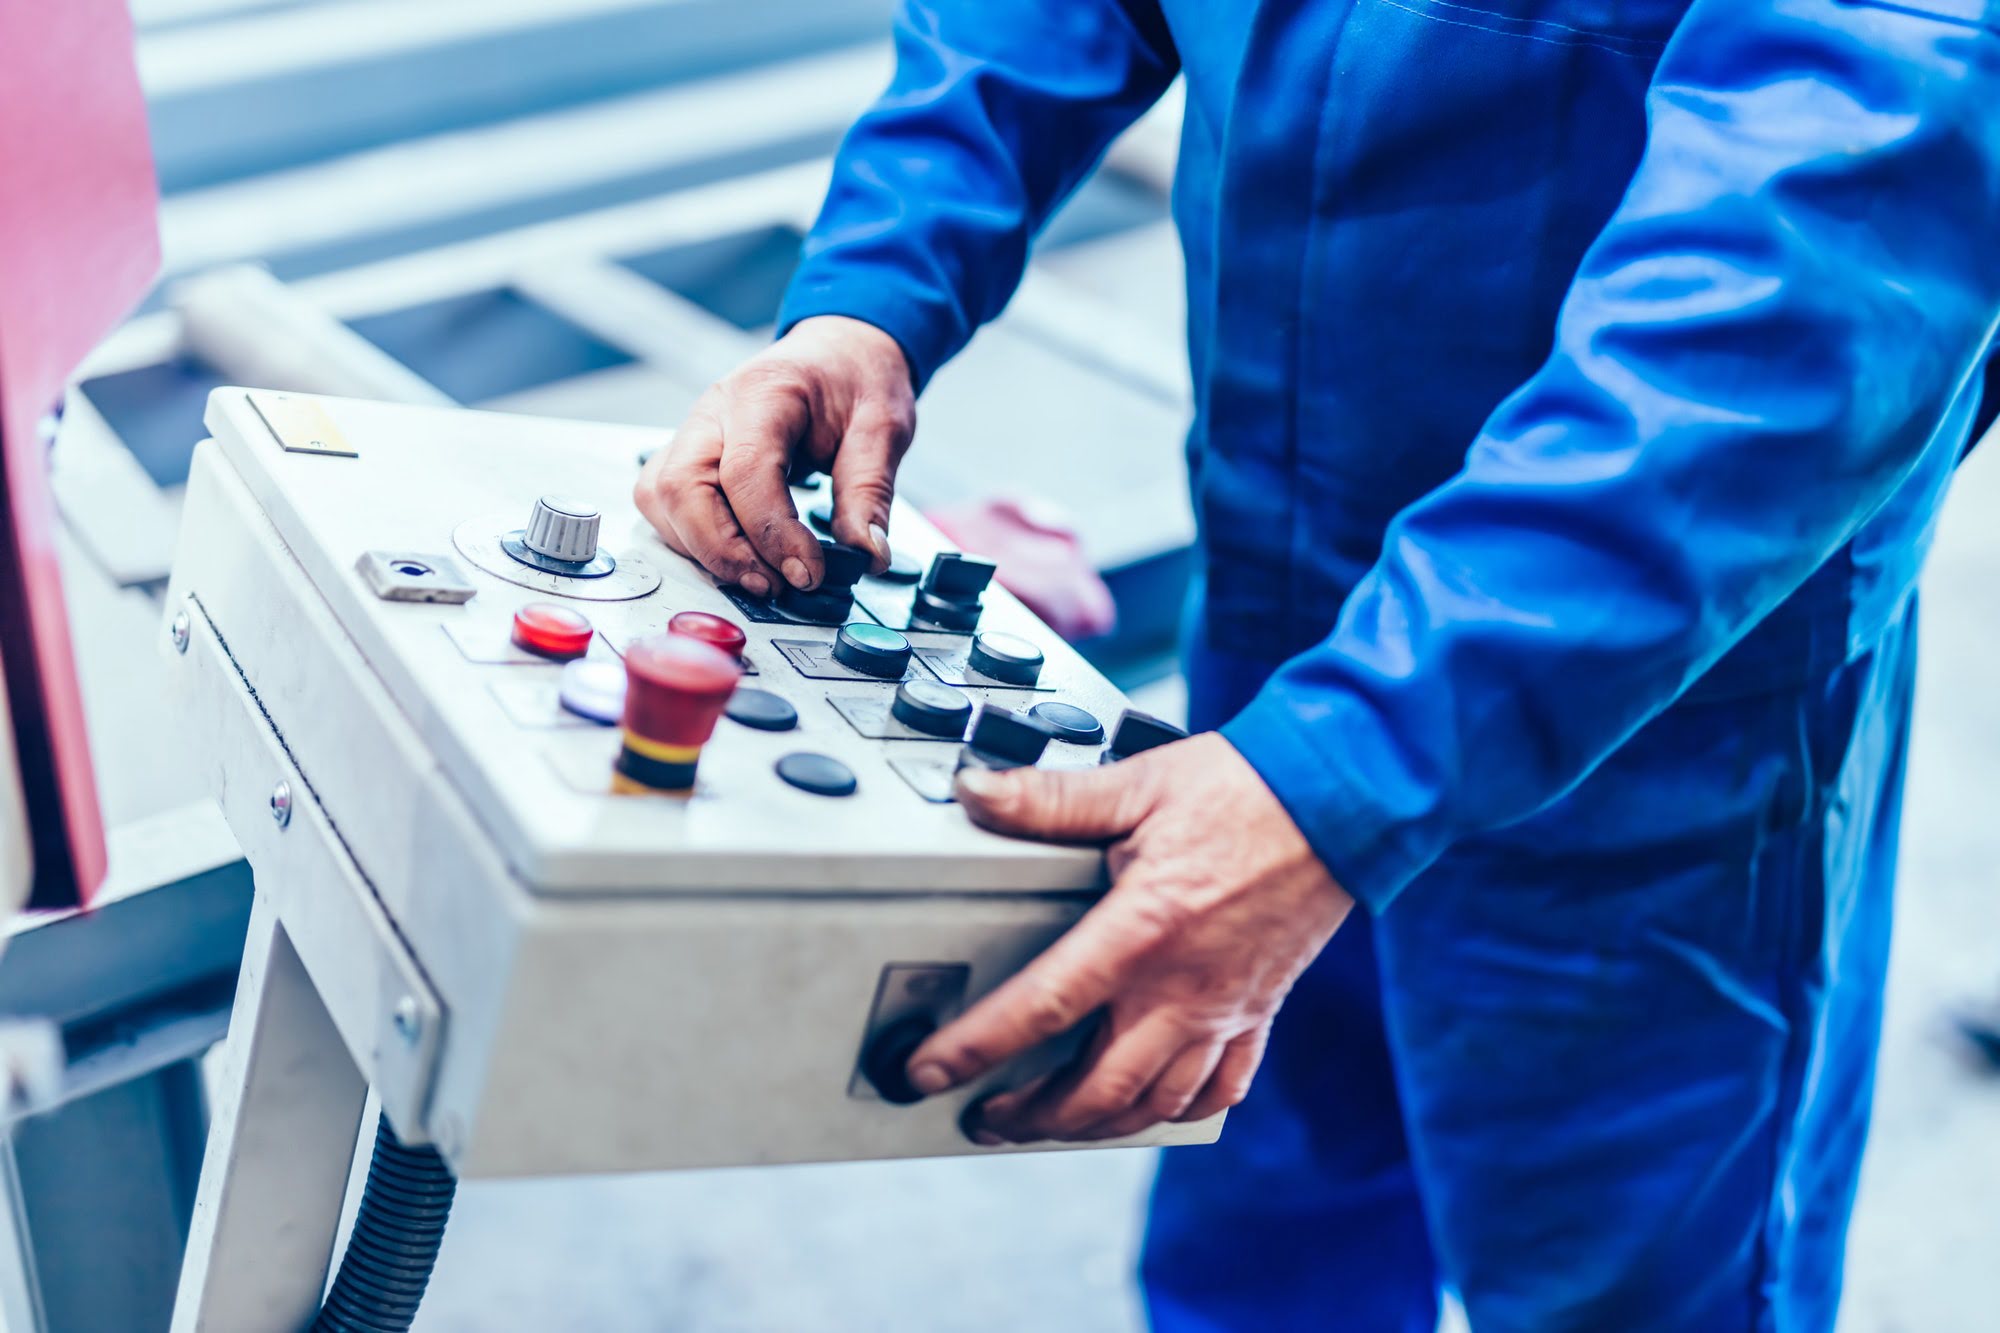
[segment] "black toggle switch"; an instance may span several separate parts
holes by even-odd
[[[1048,743],[1055,738],[1055,730],[1039,719],[987,703],[981,705],[964,748],[960,752],[957,768],[975,766],[995,770],[1032,766],[1039,761]]]
[[[974,635],[970,646],[968,660],[970,668],[996,681],[1031,687],[1037,681],[1044,662],[1043,652],[1030,641],[1017,635],[994,632],[986,632]]]
[[[869,571],[874,559],[873,553],[861,548],[821,538],[820,544],[824,569],[821,590],[850,589]]]
[[[963,737],[972,712],[972,701],[959,690],[936,681],[916,679],[902,683],[891,705],[892,716],[906,726],[930,736],[955,740]]]
[[[937,1029],[936,1018],[926,1014],[912,1014],[889,1024],[869,1042],[861,1060],[861,1073],[884,1101],[897,1105],[911,1105],[923,1100],[925,1095],[911,1084],[907,1070],[908,1060]]]
[[[833,659],[852,669],[881,679],[898,680],[906,673],[911,655],[911,645],[901,633],[877,624],[863,622],[844,625],[838,633],[832,652]]]
[[[854,600],[851,590],[844,588],[823,588],[815,590],[802,590],[787,586],[778,593],[777,604],[782,610],[798,619],[816,624],[837,625],[845,621],[852,609]]]
[[[1187,737],[1186,731],[1162,720],[1128,708],[1120,716],[1115,726],[1110,745],[1099,761],[1108,764]]]
[[[983,608],[981,598],[996,569],[992,562],[958,553],[944,553],[935,557],[916,590],[913,606],[913,616],[947,628],[970,629],[976,626]]]

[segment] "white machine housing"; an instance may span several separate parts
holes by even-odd
[[[1063,1056],[1050,1048],[973,1089],[904,1107],[884,1101],[857,1071],[864,1042],[900,1009],[932,1003],[943,1021],[1017,970],[1078,918],[1105,888],[1099,851],[1004,839],[977,829],[923,777],[949,772],[957,742],[867,736],[828,699],[888,701],[893,682],[805,677],[773,640],[832,642],[833,628],[751,620],[707,575],[660,544],[630,502],[639,456],[668,440],[664,431],[322,397],[291,404],[323,413],[343,449],[291,449],[244,389],[219,389],[210,400],[168,601],[176,717],[345,1047],[406,1140],[435,1143],[461,1176],[553,1174],[992,1152],[968,1143],[957,1123],[969,1100]],[[704,752],[692,796],[614,794],[610,779],[619,733],[566,713],[554,702],[559,667],[506,647],[512,612],[577,582],[488,573],[480,533],[525,521],[537,497],[555,491],[601,508],[603,544],[644,595],[609,601],[607,584],[566,602],[597,627],[596,653],[616,652],[685,609],[719,612],[749,629],[749,685],[785,696],[800,714],[797,730],[772,734],[724,720]],[[979,626],[1029,637],[1047,656],[1036,690],[970,684],[969,694],[1011,707],[1061,699],[1113,724],[1126,700],[1074,651],[996,584]],[[384,599],[356,568],[370,551],[456,566],[475,591],[463,604]],[[857,775],[856,795],[831,799],[787,786],[773,764],[796,750],[834,756]],[[953,676],[968,643],[964,634],[911,632],[916,672]],[[891,540],[920,565],[949,546],[913,509],[898,507]],[[1211,1142],[1221,1118],[1122,1140],[1122,1144]],[[1095,766],[1101,748],[1056,741],[1044,766]],[[861,604],[894,603],[895,587],[865,579]],[[794,492],[802,510],[824,494]]]

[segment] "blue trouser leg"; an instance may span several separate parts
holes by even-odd
[[[1421,1188],[1443,1269],[1460,1289],[1478,1333],[1654,1333],[1825,1333],[1833,1327],[1844,1237],[1865,1136],[1884,975],[1914,649],[1913,620],[1901,621],[1863,657],[1794,694],[1683,704],[1650,725],[1576,791],[1526,822],[1457,849],[1378,921],[1386,1011]]]
[[[1143,1275],[1152,1326],[1161,1333],[1283,1333],[1295,1329],[1353,1330],[1357,1333],[1432,1333],[1437,1319],[1436,1277],[1406,1146],[1386,1040],[1370,923],[1356,915],[1301,980],[1277,1022],[1259,1079],[1217,1146],[1165,1153],[1153,1198]],[[1269,667],[1220,655],[1195,644],[1188,653],[1192,723],[1210,727],[1236,709],[1260,684]]]

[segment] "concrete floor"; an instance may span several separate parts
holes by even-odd
[[[1130,1276],[1151,1160],[1146,1153],[1094,1153],[1044,1157],[722,1172],[663,1177],[469,1185],[464,1191],[419,1333],[589,1329],[597,1333],[822,1333],[827,1330],[940,1333],[1032,1328],[1058,1333],[1123,1333],[1141,1324]],[[1925,656],[1904,843],[1903,889],[1874,1135],[1850,1249],[1850,1293],[1841,1333],[1955,1333],[2000,1328],[2000,1079],[1967,1061],[1946,1020],[1955,1005],[2000,999],[2000,829],[1988,805],[2000,781],[2000,600],[2000,445],[1968,462],[1949,508],[1925,587]],[[145,644],[157,631],[157,612],[143,593],[113,591],[83,556],[71,551],[71,594],[110,817],[129,819],[185,800],[174,756],[157,742],[155,661]]]

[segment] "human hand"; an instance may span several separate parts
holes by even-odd
[[[1070,843],[1108,841],[1112,887],[1098,904],[1034,962],[920,1046],[907,1065],[912,1083],[929,1096],[960,1085],[1103,1012],[1091,1041],[1065,1069],[988,1099],[968,1117],[967,1130],[981,1143],[1108,1139],[1135,1134],[1160,1122],[1201,1120],[1242,1101],[1261,1060],[1271,1022],[1293,984],[1354,906],[1256,772],[1226,740],[1211,732],[1090,771],[962,771],[956,795],[974,820],[997,831]]]
[[[670,547],[701,564],[715,577],[762,598],[786,583],[801,589],[816,587],[824,571],[818,540],[798,517],[786,479],[796,461],[831,474],[835,538],[874,553],[877,571],[889,563],[887,532],[896,471],[915,431],[915,397],[909,364],[895,339],[870,324],[840,316],[809,318],[702,394],[670,445],[647,462],[634,489],[636,506]]]

